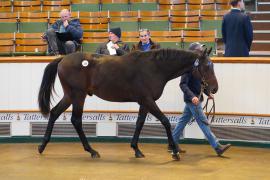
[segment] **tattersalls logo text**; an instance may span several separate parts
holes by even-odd
[[[228,117],[224,116],[226,117],[221,116],[221,117],[219,116],[215,118],[213,122],[215,124],[230,124],[243,125],[247,124],[247,121],[245,117],[243,116],[237,117],[239,116],[233,117]]]
[[[16,120],[16,114],[10,113],[0,113],[0,121],[9,121]]]
[[[258,124],[261,125],[269,125],[270,127],[270,118],[260,117],[256,118],[258,119]]]

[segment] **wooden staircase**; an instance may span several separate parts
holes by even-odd
[[[270,0],[257,0],[257,11],[270,11]]]
[[[258,0],[257,4],[257,8],[255,8],[259,11],[250,12],[251,21],[253,26],[253,36],[254,36],[250,54],[252,56],[270,56],[270,0]],[[269,6],[267,4],[268,2]]]

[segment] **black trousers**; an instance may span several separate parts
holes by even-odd
[[[55,31],[53,28],[49,28],[51,29],[48,29],[46,34],[47,36],[48,46],[48,50],[50,55],[68,54],[75,52],[80,46],[80,44],[75,41],[61,41],[59,40]]]

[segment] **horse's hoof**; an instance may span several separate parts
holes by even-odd
[[[38,151],[41,155],[44,150],[45,148],[43,145],[39,145],[38,147]]]
[[[93,152],[95,153],[91,153],[91,157],[94,158],[100,158],[100,154],[97,152]]]
[[[175,153],[172,153],[172,158],[177,161],[181,160],[180,159],[180,157],[179,152]]]
[[[140,153],[135,153],[135,157],[138,158],[144,158],[145,157],[143,153],[139,152]]]

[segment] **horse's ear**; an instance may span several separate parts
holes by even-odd
[[[212,48],[211,46],[207,53],[208,55],[209,56],[212,50]]]
[[[201,58],[200,59],[201,63],[206,63],[206,57],[208,52],[206,47],[202,52],[200,56]]]
[[[207,49],[206,47],[203,51],[202,55],[203,57],[207,55]]]

